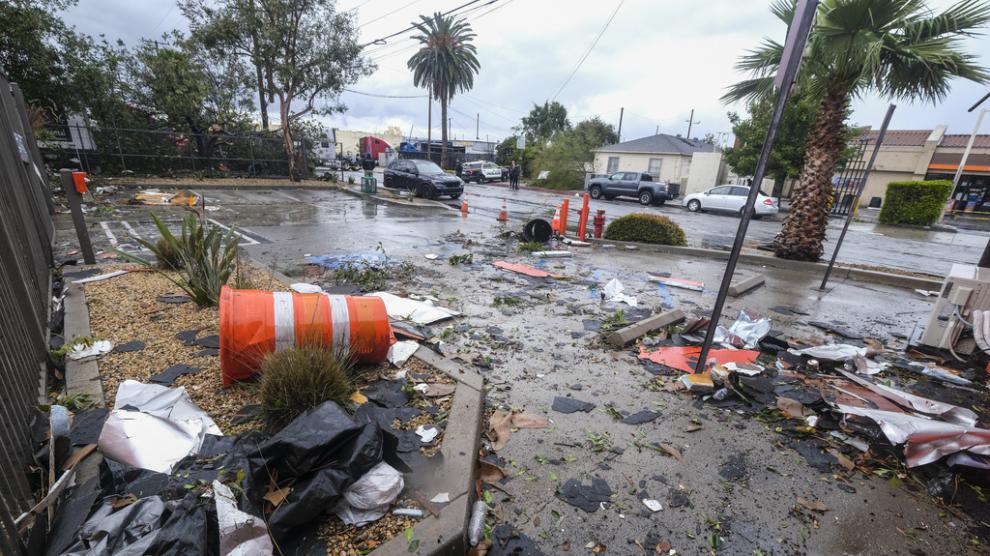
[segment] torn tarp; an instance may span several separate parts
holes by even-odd
[[[972,410],[914,395],[885,385],[874,383],[846,371],[838,370],[846,378],[892,401],[905,408],[953,423],[964,426],[971,427],[975,426],[977,422],[977,416]]]
[[[907,414],[842,405],[836,408],[846,416],[859,416],[875,422],[881,429],[888,440],[895,445],[904,444],[904,453],[908,467],[914,467],[934,462],[945,456],[965,451],[982,456],[990,456],[990,430],[958,425]]]
[[[563,277],[562,275],[551,273],[528,265],[516,263],[509,263],[505,261],[495,261],[493,264],[495,267],[527,276],[538,278],[543,278],[548,277],[558,279]]]
[[[369,295],[381,298],[385,305],[388,316],[392,319],[406,320],[420,325],[424,325],[443,320],[459,315],[459,312],[441,307],[435,306],[430,301],[420,301],[401,297],[385,292],[377,292]]]
[[[98,441],[99,448],[105,456],[128,465],[169,474],[174,464],[189,454],[198,452],[206,434],[223,435],[220,430],[209,416],[195,405],[183,388],[172,388],[126,380],[118,388],[113,410],[105,422]]]

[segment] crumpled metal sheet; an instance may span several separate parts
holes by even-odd
[[[404,298],[385,292],[377,292],[369,295],[381,298],[385,305],[388,316],[393,319],[406,320],[422,325],[428,324],[460,315],[459,312],[441,307],[435,306],[430,302]]]
[[[718,343],[738,348],[752,349],[756,347],[759,341],[768,334],[771,328],[770,319],[762,316],[748,309],[743,309],[734,323],[727,329],[721,325],[717,327],[713,340]]]
[[[183,388],[173,388],[127,380],[119,386],[113,409],[105,422],[98,441],[98,447],[105,456],[121,463],[163,473],[170,473],[174,465],[185,456],[198,451],[206,434],[222,436],[222,432],[208,415],[195,405]]]
[[[617,278],[613,278],[604,286],[603,290],[606,300],[616,303],[625,303],[630,306],[635,308],[638,304],[637,298],[624,293],[624,286]]]
[[[268,534],[266,525],[262,519],[237,509],[237,503],[231,490],[226,485],[214,480],[212,484],[216,506],[221,556],[247,556],[272,554],[273,550],[272,542]]]
[[[662,347],[652,352],[641,346],[639,360],[649,360],[662,365],[693,374],[702,348],[695,346],[672,346],[670,347]],[[724,364],[730,362],[738,364],[753,364],[761,352],[750,350],[721,349],[710,349],[708,357],[715,360],[717,364]]]
[[[842,405],[836,408],[847,416],[852,415],[866,418],[876,423],[890,442],[896,445],[905,444],[904,452],[908,467],[915,467],[937,461],[943,457],[960,452],[967,451],[977,455],[990,456],[990,430],[958,425],[907,414]]]
[[[964,426],[971,427],[976,425],[978,417],[974,412],[968,409],[918,396],[887,386],[869,381],[849,372],[838,370],[844,377],[906,408],[938,418],[942,420]]]

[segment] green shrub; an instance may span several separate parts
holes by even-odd
[[[237,240],[231,228],[225,235],[219,226],[204,225],[196,213],[190,213],[182,222],[180,235],[176,237],[156,215],[151,214],[162,238],[154,244],[143,239],[134,238],[154,254],[157,260],[161,261],[177,255],[181,265],[181,271],[178,277],[162,271],[153,262],[121,250],[116,251],[126,259],[157,270],[165,277],[186,292],[192,300],[200,306],[212,306],[218,303],[222,286],[227,283],[234,269],[237,252]]]
[[[639,242],[657,244],[681,246],[686,245],[686,240],[684,232],[680,226],[665,216],[641,213],[636,213],[621,217],[611,222],[607,227],[604,233],[604,238],[609,240]]]
[[[895,182],[888,184],[883,205],[879,217],[879,221],[884,224],[894,224],[924,226],[929,226],[937,222],[952,191],[952,182],[948,180],[931,180],[929,181],[917,181]]]
[[[281,428],[303,413],[328,401],[333,401],[346,408],[354,391],[350,373],[353,368],[350,359],[330,348],[318,346],[291,348],[271,353],[264,358],[261,364],[261,388],[262,416],[269,426],[276,429]]]

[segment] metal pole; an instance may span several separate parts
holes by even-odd
[[[432,85],[428,85],[428,116],[427,139],[427,160],[432,161]]]
[[[888,109],[879,132],[878,136],[869,160],[860,179],[861,183],[857,189],[857,193],[850,204],[845,223],[838,239],[819,289],[824,290],[826,286],[845,236],[858,206],[859,199],[868,179],[877,157],[889,124],[897,105],[891,104]]]
[[[61,169],[60,174],[61,184],[66,196],[70,209],[83,257],[86,264],[95,264],[95,257],[83,214],[81,205],[82,201],[81,194],[76,190],[72,175],[72,171],[67,169]]]
[[[984,117],[990,109],[982,109],[977,117],[976,123],[967,144],[953,179],[953,196],[955,193],[962,175],[973,145],[982,123]]]
[[[745,207],[742,213],[732,249],[726,268],[695,370],[699,373],[704,371],[707,358],[743,244],[758,193],[768,165],[772,147],[783,117],[784,110],[790,91],[798,72],[802,56],[817,10],[818,0],[800,0],[792,24],[796,26],[793,35],[789,32],[785,52],[789,48],[796,54],[787,58],[787,64],[780,68],[782,80],[776,98],[771,119],[766,138],[761,150]]]
[[[687,139],[690,140],[691,138],[691,132],[694,121],[693,120],[694,109],[692,107],[690,114],[688,122]]]
[[[480,112],[476,114],[476,140],[480,140]]]
[[[617,135],[618,142],[621,142],[621,136],[622,126],[624,114],[624,107],[620,107],[620,117],[618,126]]]

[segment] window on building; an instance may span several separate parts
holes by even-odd
[[[606,174],[612,174],[617,172],[619,163],[619,157],[608,157]]]
[[[648,169],[647,173],[654,177],[659,179],[661,170],[662,162],[662,158],[650,158],[649,160]]]

